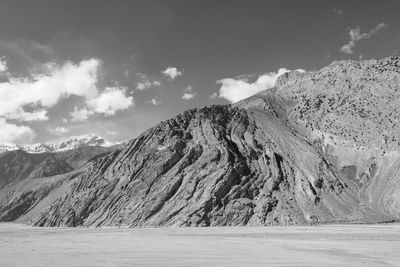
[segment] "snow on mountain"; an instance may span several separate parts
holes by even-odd
[[[13,144],[4,142],[0,142],[0,153],[8,151],[19,150],[23,150],[30,153],[58,152],[66,151],[82,147],[95,146],[109,147],[118,144],[110,142],[99,136],[92,134],[86,134],[88,135],[72,136],[65,140],[58,143],[52,143],[22,144]]]

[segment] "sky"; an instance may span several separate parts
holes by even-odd
[[[0,8],[0,141],[12,143],[56,142],[71,136],[92,133],[114,142],[134,138],[147,129],[187,109],[208,105],[234,103],[260,91],[272,88],[278,76],[289,71],[315,71],[337,60],[379,58],[399,54],[400,48],[400,1],[394,0],[369,1],[281,0],[277,1],[235,0],[132,0],[128,1],[96,0],[1,0]]]

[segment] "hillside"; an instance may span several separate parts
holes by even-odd
[[[260,93],[233,105],[204,107],[187,111],[148,130],[122,148],[95,160],[73,172],[30,189],[26,184],[6,198],[0,199],[0,220],[18,219],[39,226],[210,226],[336,223],[370,223],[400,220],[400,182],[398,172],[400,165],[398,118],[397,110],[400,99],[400,57],[392,57],[381,60],[349,61],[335,62],[319,71],[306,73],[291,72],[280,77],[275,88]],[[12,191],[13,185],[0,191],[0,196]],[[31,197],[22,197],[24,193]]]

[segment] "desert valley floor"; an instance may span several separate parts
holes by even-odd
[[[110,228],[38,228],[18,224],[2,223],[0,227],[0,266],[147,266],[251,266],[256,265],[301,266],[400,266],[400,224],[373,225],[344,225],[253,227],[177,228],[140,228],[132,229]]]

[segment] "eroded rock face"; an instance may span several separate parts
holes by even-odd
[[[395,122],[397,114],[390,111],[399,99],[399,69],[398,58],[394,57],[378,61],[339,61],[315,73],[291,73],[281,77],[275,89],[265,91],[231,106],[215,106],[189,110],[148,130],[123,148],[93,161],[80,171],[51,183],[52,188],[41,201],[27,205],[24,220],[38,226],[121,226],[125,227],[168,226],[209,226],[338,223],[362,222],[367,223],[392,221],[400,219],[400,181],[398,177],[400,158],[397,147],[388,142],[382,143],[377,135],[396,137],[395,124],[386,124],[378,129],[379,122],[375,121],[380,112]],[[374,98],[379,100],[373,107],[369,104]],[[13,201],[9,199],[2,202],[8,205]],[[34,192],[44,187],[38,186]]]

